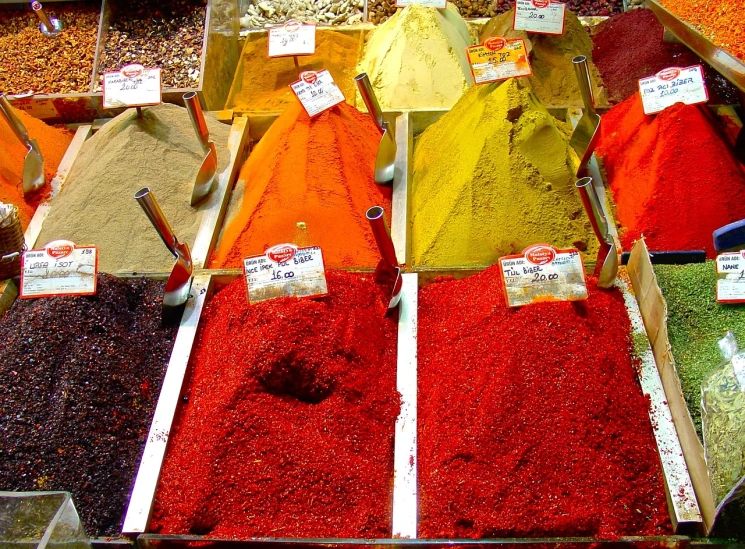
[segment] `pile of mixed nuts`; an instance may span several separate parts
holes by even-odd
[[[364,0],[252,0],[246,13],[240,20],[241,28],[258,28],[282,23],[290,19],[294,19],[307,23],[311,23],[319,25],[349,25],[361,23],[363,19]]]

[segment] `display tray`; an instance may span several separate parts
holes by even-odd
[[[160,548],[200,546],[267,547],[278,545],[304,547],[411,546],[426,545],[436,547],[499,545],[524,545],[554,547],[591,544],[637,547],[685,547],[690,540],[683,536],[621,538],[616,540],[600,540],[592,538],[453,540],[416,539],[418,514],[417,457],[417,403],[417,306],[418,288],[427,285],[438,276],[447,275],[462,278],[479,271],[478,269],[405,274],[398,330],[398,364],[397,385],[402,397],[401,413],[396,425],[393,511],[392,515],[394,538],[373,540],[335,539],[257,538],[249,540],[223,540],[206,536],[148,534],[149,518],[171,426],[181,395],[182,386],[202,309],[213,293],[242,275],[240,271],[204,271],[195,278],[190,299],[184,314],[150,431],[125,521],[124,533],[138,536],[138,546],[145,548]],[[701,530],[701,517],[686,464],[636,299],[623,267],[616,285],[623,292],[634,334],[635,354],[641,361],[637,371],[643,392],[651,402],[648,409],[663,473],[669,512],[674,529],[679,534],[693,534]]]

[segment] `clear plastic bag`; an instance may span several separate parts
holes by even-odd
[[[737,342],[733,334],[727,332],[726,336],[718,342],[724,361],[704,379],[702,386],[702,422],[705,456],[715,502],[718,514],[722,507],[731,501],[745,495],[745,352],[739,353]]]

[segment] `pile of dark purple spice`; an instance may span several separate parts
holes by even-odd
[[[97,295],[18,300],[0,320],[0,491],[69,490],[90,537],[118,535],[175,337],[176,328],[162,323],[163,282],[144,279],[119,279],[110,275],[99,274]]]

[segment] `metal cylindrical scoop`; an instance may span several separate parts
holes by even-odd
[[[585,177],[574,183],[578,190],[596,236],[601,243],[596,262],[595,274],[598,278],[598,286],[602,288],[613,288],[618,270],[618,256],[615,242],[610,232],[608,223],[598,196],[593,186],[592,177]]]
[[[184,304],[188,298],[192,280],[192,261],[188,243],[179,243],[154,196],[148,187],[137,191],[134,196],[168,249],[176,258],[176,262],[166,283],[163,305],[164,309],[178,307]]]
[[[48,37],[53,37],[63,30],[64,26],[60,19],[48,17],[44,11],[41,3],[37,1],[33,1],[31,4],[32,9],[36,14],[40,21],[40,30],[42,34]]]
[[[376,158],[374,177],[375,182],[380,185],[388,185],[392,183],[394,175],[394,167],[397,148],[394,135],[388,123],[383,120],[382,111],[380,107],[367,74],[361,73],[355,77],[355,82],[369,113],[379,130],[383,132]]]
[[[596,146],[599,136],[600,116],[596,113],[587,60],[583,54],[572,58],[584,106],[583,113],[572,135],[569,143],[580,159],[580,163],[577,169],[577,176],[583,174]]]
[[[195,206],[212,192],[217,168],[217,155],[214,142],[210,140],[209,130],[204,117],[199,99],[196,92],[189,92],[183,95],[184,102],[189,114],[195,131],[205,152],[205,156],[198,172],[190,200],[190,205]]]
[[[389,312],[399,304],[401,296],[402,283],[401,270],[397,260],[394,245],[390,235],[385,217],[384,207],[374,206],[367,210],[366,217],[369,222],[378,247],[382,257],[375,271],[375,277],[378,282],[387,283],[393,283],[393,287],[391,299],[388,306]]]
[[[0,112],[7,123],[21,142],[26,146],[28,152],[25,157],[23,168],[22,180],[23,182],[22,187],[24,195],[30,194],[44,186],[45,182],[44,165],[44,161],[37,143],[34,139],[29,138],[28,133],[24,125],[18,117],[10,103],[5,95],[0,92]]]

